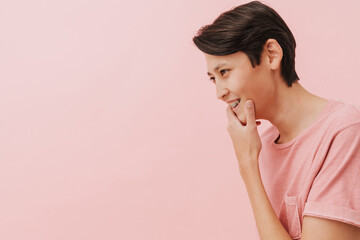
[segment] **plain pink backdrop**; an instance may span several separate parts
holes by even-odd
[[[200,27],[213,21],[219,14],[247,1],[212,1],[206,0],[190,1],[143,0],[136,1],[94,0],[67,0],[49,1],[1,0],[0,6],[0,239],[53,240],[73,239],[172,240],[196,239],[219,240],[251,239],[255,237],[255,223],[245,187],[240,176],[231,140],[227,132],[226,104],[216,98],[214,85],[207,79],[205,58],[192,42],[192,38]],[[359,1],[304,1],[271,0],[262,2],[271,6],[281,15],[293,33],[297,42],[296,55],[296,69],[302,85],[311,92],[322,97],[340,99],[347,102],[359,104],[360,33],[358,29],[360,5]],[[262,121],[259,132],[266,128],[270,122]]]

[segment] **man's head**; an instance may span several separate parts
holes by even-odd
[[[232,54],[240,51],[246,54],[250,61],[253,67],[260,64],[260,60],[264,45],[267,40],[271,38],[276,40],[282,48],[283,54],[283,58],[281,62],[281,75],[288,86],[291,87],[293,82],[300,80],[295,70],[295,54],[296,42],[292,33],[283,20],[274,9],[257,1],[253,1],[248,3],[241,5],[221,14],[212,24],[204,26],[199,30],[193,41],[198,48],[203,52],[210,55],[221,56]]]
[[[216,82],[217,97],[226,102],[241,98],[238,108],[233,109],[242,123],[246,125],[246,119],[244,111],[244,104],[247,99],[253,100],[255,104],[256,115],[256,119],[267,119],[271,114],[271,105],[276,99],[280,95],[295,83],[299,78],[295,70],[295,49],[296,45],[294,37],[285,23],[277,13],[271,8],[257,1],[255,1],[239,6],[230,11],[221,14],[211,25],[207,25],[200,29],[198,35],[193,38],[195,44],[205,55],[208,68],[208,75],[212,81]],[[228,64],[215,69],[216,67],[224,63]]]

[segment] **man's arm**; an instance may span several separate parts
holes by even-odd
[[[255,220],[259,234],[261,240],[292,240],[292,239],[283,226],[275,213],[269,200],[263,185],[258,167],[255,163],[253,165],[240,167],[240,174],[245,184],[250,202],[252,207]],[[338,221],[309,216],[304,216],[301,240],[356,240],[360,239],[360,228],[355,226]]]
[[[242,177],[245,184],[250,202],[252,207],[255,220],[259,234],[261,240],[292,240],[292,239],[283,226],[275,213],[269,200],[265,190],[261,179],[259,170],[257,165],[253,164],[252,166],[240,167],[240,173]]]
[[[338,221],[310,216],[304,216],[302,231],[302,235],[301,240],[340,240],[338,239],[345,240],[356,240],[360,239],[360,228],[353,225]]]

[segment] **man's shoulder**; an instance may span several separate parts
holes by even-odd
[[[340,130],[345,128],[354,124],[360,123],[360,105],[352,103],[342,102],[344,101],[337,100],[333,107],[329,112],[327,117],[327,121],[323,121],[326,122],[334,128],[332,129]]]

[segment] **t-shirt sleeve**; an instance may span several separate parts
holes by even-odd
[[[336,134],[331,143],[319,172],[315,178],[312,185],[304,208],[303,215],[307,215],[335,220],[343,222],[360,227],[360,122],[346,127]]]

